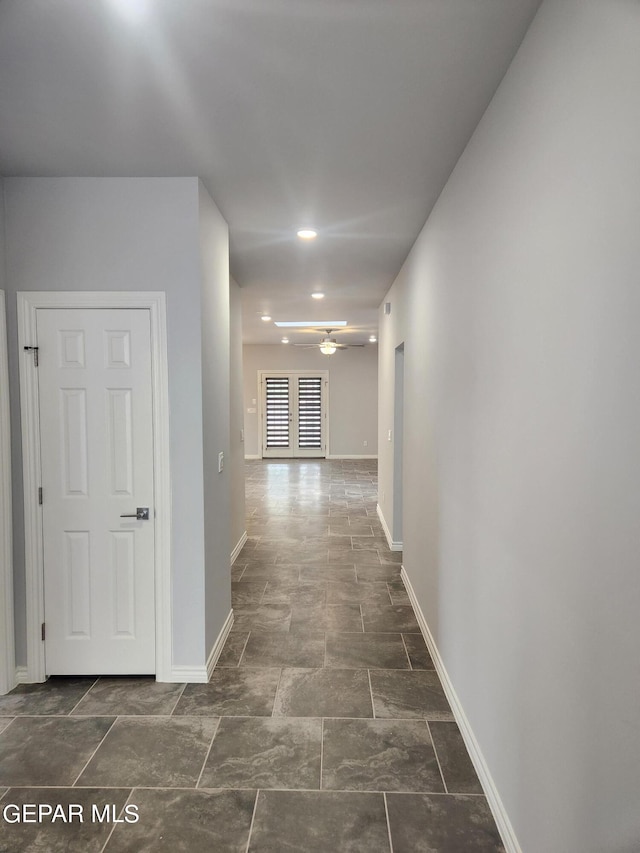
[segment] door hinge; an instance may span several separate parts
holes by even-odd
[[[41,640],[44,641],[45,641],[45,632],[46,634],[45,627],[45,623],[43,622],[41,626]]]
[[[34,366],[38,368],[39,362],[39,356],[38,358],[39,346],[24,346],[24,351],[32,351],[34,358]]]
[[[43,505],[43,491],[42,487],[38,487],[38,501],[39,505]]]

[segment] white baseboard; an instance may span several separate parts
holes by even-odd
[[[246,530],[245,530],[242,535],[240,539],[233,550],[230,559],[230,563],[232,566],[235,562],[248,538]]]
[[[378,455],[352,454],[327,454],[326,458],[330,460],[373,460],[378,459]]]
[[[262,457],[258,454],[245,454],[244,459],[247,460],[260,460]]]
[[[207,683],[210,679],[218,659],[222,651],[234,621],[234,615],[233,610],[231,610],[209,655],[206,665]]]
[[[429,628],[404,565],[401,570],[401,575],[430,654],[473,764],[493,815],[507,853],[523,853],[481,750],[445,667],[437,646]]]
[[[17,666],[15,672],[15,685],[20,684],[27,683],[27,666]]]
[[[233,610],[231,610],[213,646],[205,665],[201,666],[173,666],[171,670],[171,676],[170,681],[176,683],[208,683],[216,663],[221,653],[230,630],[233,624]]]
[[[383,531],[387,540],[390,551],[403,551],[403,541],[394,541],[391,536],[389,529],[379,504],[376,505],[377,514],[383,528]]]

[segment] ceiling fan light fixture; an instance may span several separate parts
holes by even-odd
[[[375,335],[371,335],[369,338],[369,342],[372,343],[378,342],[377,341],[377,339]]]
[[[337,348],[333,341],[323,341],[320,346],[320,352],[326,355],[330,355],[336,352]]]
[[[271,316],[267,314],[261,316],[261,320],[265,322],[271,321]]]
[[[281,340],[282,343],[284,344],[288,344],[289,342],[289,338],[287,337],[283,337]]]

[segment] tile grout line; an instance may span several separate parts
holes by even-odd
[[[100,680],[100,678],[96,678],[94,682],[88,687],[86,691],[79,700],[68,713],[66,716],[72,716],[73,712],[78,706],[88,695]]]
[[[119,718],[119,714],[114,717],[112,724],[109,727],[100,741],[98,745],[82,768],[80,772],[70,787],[74,787],[84,772],[87,768],[89,764],[93,759],[100,748],[115,725],[115,724]]]
[[[202,778],[203,773],[209,757],[215,738],[218,733],[220,726],[221,722],[221,718],[219,715],[218,721],[213,733],[211,741],[208,748],[199,774],[195,784],[194,789],[197,790]]]
[[[118,824],[114,822],[112,827],[106,838],[105,842],[100,851],[100,853],[104,853],[104,852],[112,837],[116,827]],[[122,808],[118,814],[118,818],[122,814],[126,806],[128,805],[132,795],[133,795],[134,788],[132,787],[129,791]]]
[[[414,670],[412,663],[406,644],[405,638],[403,633],[401,632],[400,634],[403,645],[409,664],[410,671]]]
[[[257,812],[258,800],[260,793],[260,789],[256,789],[256,794],[249,831],[246,844],[245,853],[248,853],[250,845],[256,814]]]
[[[387,794],[386,792],[383,792],[383,799],[384,803],[388,834],[389,844],[390,853],[393,853],[393,844],[392,840],[390,822],[388,809]]]
[[[425,721],[429,735],[431,741],[434,754],[436,759],[443,784],[445,793],[449,794],[449,791],[441,764],[428,720],[426,718]]]
[[[175,713],[177,707],[187,687],[187,683],[185,683],[180,691],[175,703],[174,703],[173,707],[168,716],[172,717]]]
[[[239,668],[242,662],[248,642],[250,638],[252,631],[250,630],[247,635],[247,637],[244,643],[238,662],[235,667],[230,668]]]
[[[320,761],[320,771],[319,790],[322,791],[323,789],[323,777],[324,745],[324,724],[325,720],[324,716],[321,720],[321,740],[320,744],[321,748]]]
[[[284,666],[281,666],[275,693],[271,715],[273,719],[275,716],[275,710],[277,702],[278,694],[280,686],[282,679]]]
[[[368,667],[367,672],[369,687],[372,709],[373,719],[377,719],[375,711],[375,707],[372,688],[371,677],[371,673]]]

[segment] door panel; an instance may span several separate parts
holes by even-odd
[[[325,425],[326,421],[326,388],[328,380],[326,375],[290,372],[286,373],[263,374],[261,379],[262,391],[262,414],[263,426],[262,457],[326,457]]]
[[[153,495],[153,465],[150,321],[147,309],[37,309],[37,329],[39,353],[38,377],[40,410],[45,618],[46,629],[45,652],[47,674],[139,674],[155,672],[155,597]],[[135,512],[138,506],[150,506],[150,521],[120,517]]]

